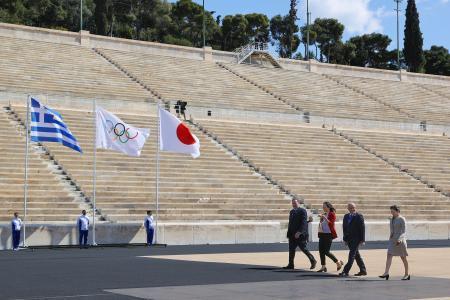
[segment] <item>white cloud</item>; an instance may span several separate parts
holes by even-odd
[[[310,8],[312,21],[316,18],[335,18],[345,25],[346,31],[351,34],[359,34],[377,32],[383,32],[382,18],[392,14],[383,7],[373,10],[369,6],[371,0],[310,0]],[[306,1],[302,1],[302,10],[306,12]],[[449,0],[441,0],[445,2]]]

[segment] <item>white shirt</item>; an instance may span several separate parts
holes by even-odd
[[[19,231],[21,230],[22,224],[22,220],[19,218],[16,218],[12,219],[12,225],[14,229],[14,230]]]
[[[322,222],[321,223],[322,232],[325,233],[331,233],[331,231],[329,227],[328,220],[328,214],[325,214]]]
[[[147,216],[144,220],[144,226],[146,229],[155,227],[153,225],[153,221],[154,219],[152,215],[151,216]],[[147,225],[147,221],[148,223],[148,228]]]
[[[82,215],[78,218],[77,225],[80,230],[89,230],[89,218],[84,215]],[[81,223],[81,227],[80,225]]]

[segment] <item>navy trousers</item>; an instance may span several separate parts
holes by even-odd
[[[86,246],[87,244],[88,234],[88,230],[79,230],[79,245],[82,246],[82,245]]]
[[[147,245],[152,245],[153,243],[154,229],[152,228],[148,229],[147,230]]]
[[[13,230],[12,232],[13,248],[14,249],[18,248],[20,243],[20,239],[21,231],[19,230]]]
[[[316,261],[314,257],[309,251],[307,248],[307,237],[303,238],[296,239],[294,238],[289,238],[289,264],[290,266],[294,266],[294,260],[297,247],[307,256],[310,261],[311,264],[315,263]]]
[[[349,250],[349,254],[347,263],[344,268],[343,272],[347,274],[349,273],[351,268],[352,268],[354,261],[356,260],[358,266],[361,272],[366,272],[366,268],[363,260],[360,254],[359,250],[360,242],[358,241],[349,241],[348,244]]]

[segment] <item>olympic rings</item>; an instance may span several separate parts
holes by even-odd
[[[109,126],[109,132],[107,133],[114,133],[114,137],[113,139],[114,141],[118,140],[122,143],[126,143],[130,140],[134,139],[138,136],[139,132],[137,130],[136,133],[133,137],[130,135],[129,128],[126,127],[125,124],[119,122],[115,124],[111,121],[110,120],[106,120],[106,122]]]

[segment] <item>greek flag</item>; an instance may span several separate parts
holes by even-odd
[[[58,112],[43,105],[38,101],[32,98],[31,99],[31,140],[34,142],[55,142],[63,145],[81,153],[83,153],[76,139],[63,121],[61,116]]]

